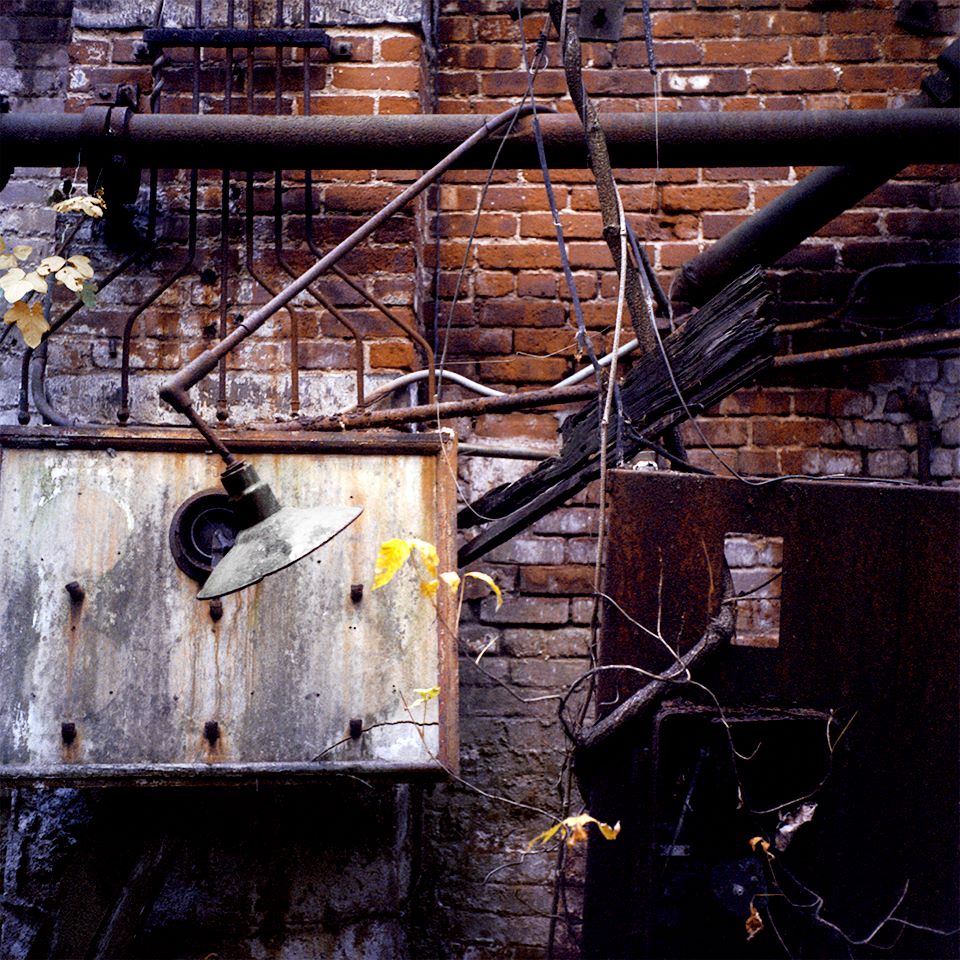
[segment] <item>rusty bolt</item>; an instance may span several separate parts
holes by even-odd
[[[339,57],[348,58],[352,56],[352,43],[345,41],[334,41],[332,52],[334,56]]]
[[[218,622],[223,617],[223,606],[221,601],[218,597],[210,601],[209,606],[209,613],[211,618],[214,622]]]
[[[61,725],[61,736],[63,743],[67,746],[72,745],[76,739],[77,731],[75,722],[63,722]]]
[[[350,598],[353,603],[358,603],[362,600],[363,596],[364,587],[362,583],[351,584],[350,591]]]
[[[220,737],[220,732],[219,723],[216,721],[207,721],[204,725],[203,735],[211,747],[215,746]]]
[[[65,588],[69,595],[71,600],[76,603],[81,603],[85,597],[85,590],[78,581],[72,581],[65,585]]]
[[[363,725],[362,718],[351,718],[349,722],[349,727],[350,737],[355,740],[359,739],[362,735],[363,731]]]

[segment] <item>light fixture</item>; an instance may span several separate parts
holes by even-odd
[[[254,468],[244,461],[236,461],[221,474],[221,481],[229,496],[238,532],[232,546],[225,544],[227,551],[216,564],[197,596],[200,600],[217,598],[235,592],[287,567],[310,554],[342,531],[361,514],[363,508],[322,506],[306,508],[282,507],[268,484],[260,479]]]

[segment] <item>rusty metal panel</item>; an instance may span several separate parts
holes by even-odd
[[[899,917],[948,933],[960,927],[960,576],[960,490],[860,482],[791,481],[751,486],[732,479],[619,471],[612,474],[605,591],[620,606],[604,605],[600,662],[661,670],[672,662],[668,653],[628,618],[656,628],[682,651],[690,648],[718,609],[725,534],[751,534],[782,540],[779,640],[775,646],[729,646],[693,672],[710,692],[678,684],[655,717],[640,718],[590,759],[589,811],[606,821],[624,820],[618,844],[593,844],[589,852],[584,956],[846,956],[850,945],[801,910],[789,910],[783,890],[767,892],[787,948],[768,932],[746,945],[743,903],[724,902],[713,880],[750,859],[749,836],[774,836],[780,815],[805,796],[819,803],[815,819],[787,853],[777,853],[779,863],[823,899],[825,915],[852,935],[875,928],[907,887]],[[892,925],[875,945],[894,958],[956,956],[958,937]],[[602,673],[597,701],[608,709],[638,686],[630,673]],[[733,763],[732,744],[745,759]]]
[[[284,779],[355,769],[378,775],[440,772],[438,761],[456,767],[456,663],[451,611],[423,600],[413,571],[402,571],[394,585],[370,592],[377,546],[390,537],[417,537],[437,543],[443,569],[453,567],[451,488],[456,450],[435,436],[328,441],[264,436],[230,439],[235,450],[254,449],[249,457],[286,506],[361,505],[364,512],[349,529],[300,563],[222,600],[222,617],[214,620],[209,603],[196,601],[197,584],[175,565],[168,544],[169,523],[180,504],[194,493],[218,486],[220,463],[181,432],[10,430],[0,431],[0,563],[5,574],[0,606],[0,782],[25,779],[173,781],[243,778],[245,772]],[[414,689],[439,685],[442,696],[408,712]]]

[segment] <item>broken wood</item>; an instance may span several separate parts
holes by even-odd
[[[764,317],[761,310],[770,293],[762,272],[756,268],[735,281],[665,340],[664,345],[681,399],[659,352],[642,355],[624,380],[621,389],[624,416],[628,429],[623,439],[624,456],[629,459],[646,446],[642,434],[655,435],[685,419],[687,411],[698,412],[713,405],[773,362],[773,318]],[[598,428],[600,412],[596,398],[566,420],[563,425],[561,454],[549,459],[517,481],[497,487],[463,509],[457,518],[460,528],[486,524],[486,529],[462,547],[457,558],[461,566],[493,549],[588,485],[600,472]],[[607,444],[606,457],[611,464],[617,455],[615,436]]]

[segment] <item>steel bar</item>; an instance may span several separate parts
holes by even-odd
[[[774,359],[773,367],[782,369],[817,363],[842,361],[873,357],[890,356],[897,356],[917,351],[936,350],[960,346],[960,329],[950,330],[885,341],[861,344],[796,354],[779,356]]]
[[[336,415],[269,424],[267,429],[280,431],[295,430],[338,431],[390,426],[492,412],[505,412],[554,405],[575,403],[596,397],[596,386],[589,384],[568,387],[525,391],[494,397],[482,397],[390,409],[346,416]]]
[[[864,157],[881,157],[880,165],[960,161],[960,109],[949,108],[845,111],[834,110],[681,114],[660,114],[658,124],[652,114],[604,114],[601,119],[614,167],[650,167],[659,166],[763,166],[780,164],[809,165],[861,162]],[[172,168],[250,168],[261,170],[317,168],[319,158],[328,158],[340,169],[369,169],[372,163],[383,169],[428,168],[492,119],[484,115],[340,116],[300,117],[134,114],[127,125],[123,151],[131,163]],[[99,152],[117,152],[116,137],[109,139],[79,114],[52,115],[0,114],[0,151],[7,166],[76,165],[78,152],[85,161]],[[549,164],[555,168],[586,167],[588,161],[579,119],[569,115],[540,116]],[[532,169],[539,166],[531,124],[520,124],[502,150],[500,166]],[[455,168],[486,168],[492,159],[494,146],[476,146],[456,159]]]

